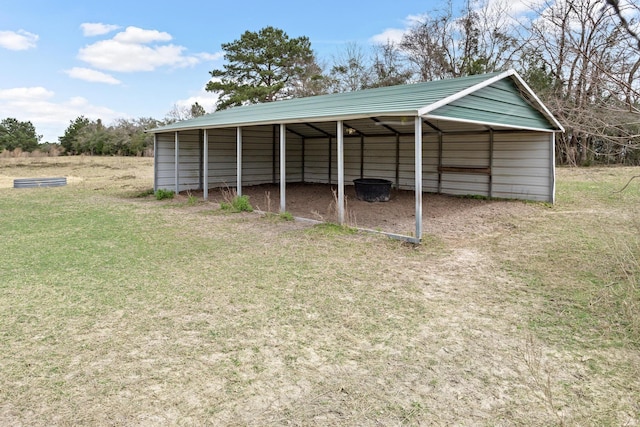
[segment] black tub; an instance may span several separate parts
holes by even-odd
[[[357,199],[369,202],[387,202],[390,198],[390,193],[392,182],[384,179],[368,178],[363,178],[359,179],[355,179],[354,181],[356,197]]]

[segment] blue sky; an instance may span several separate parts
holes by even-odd
[[[0,120],[9,117],[32,122],[45,141],[56,142],[72,120],[81,115],[109,123],[118,118],[154,117],[161,120],[175,106],[187,106],[198,100],[209,112],[213,110],[215,95],[203,91],[211,69],[221,68],[223,62],[221,44],[235,40],[246,30],[257,31],[268,25],[283,29],[290,37],[308,36],[319,58],[328,63],[348,42],[355,42],[366,48],[377,40],[399,35],[410,23],[411,17],[426,13],[441,5],[439,1],[372,0],[365,2],[326,0],[320,2],[282,1],[200,1],[182,0],[153,2],[112,0],[108,1],[2,0],[0,7]]]

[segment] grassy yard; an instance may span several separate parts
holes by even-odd
[[[150,159],[122,158],[0,159],[0,425],[59,426],[74,425],[362,425],[639,425],[640,415],[640,178],[618,193],[639,168],[559,169],[556,205],[532,204],[482,219],[488,224],[501,224],[455,234],[429,234],[421,247],[333,226],[300,223],[252,213],[222,213],[214,202],[190,201],[185,196],[159,201],[147,192],[152,187],[153,167]],[[68,176],[66,188],[11,189],[14,177]]]

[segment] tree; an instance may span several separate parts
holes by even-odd
[[[412,27],[403,37],[399,47],[405,53],[407,60],[413,65],[416,80],[428,81],[504,70],[510,68],[520,53],[522,44],[518,42],[516,21],[509,17],[507,0],[487,0],[477,1],[467,0],[465,7],[458,15],[454,15],[451,0],[442,8],[427,14]]]
[[[23,122],[13,118],[7,118],[0,122],[0,151],[5,149],[11,151],[12,151],[19,147],[21,150],[30,152],[37,148],[40,140],[42,136],[37,135],[34,125],[29,121]]]
[[[169,124],[202,116],[206,114],[206,110],[197,102],[196,102],[190,106],[192,107],[180,106],[175,104],[173,108],[166,114],[165,118],[165,122]]]
[[[206,86],[206,91],[221,92],[217,105],[217,110],[248,104],[274,101],[294,97],[299,81],[310,78],[306,73],[314,62],[310,42],[307,37],[290,38],[283,30],[268,26],[257,32],[246,31],[239,39],[222,45],[227,63],[223,65],[223,69],[216,69],[210,72],[212,79]]]
[[[91,121],[83,116],[79,116],[74,120],[70,124],[65,131],[64,135],[58,138],[61,146],[65,149],[65,154],[69,155],[80,154],[82,151],[79,142],[80,135],[83,129],[91,123]]]
[[[620,23],[615,11],[596,0],[566,0],[554,2],[548,0],[542,7],[539,18],[533,21],[529,31],[532,36],[530,48],[544,63],[544,68],[552,74],[553,82],[549,90],[539,93],[546,104],[565,126],[567,132],[557,139],[557,158],[562,164],[583,165],[595,162],[626,162],[635,157],[640,145],[637,126],[638,120],[640,97],[638,82],[640,67],[640,56],[633,37]]]
[[[371,80],[370,87],[379,87],[405,84],[412,78],[412,72],[404,65],[401,52],[395,43],[388,41],[387,43],[378,45],[374,47],[374,58],[370,76]]]
[[[202,116],[206,114],[206,110],[197,102],[196,102],[190,107],[191,116],[194,118]]]
[[[371,82],[371,67],[362,47],[356,43],[352,42],[346,44],[344,49],[334,59],[334,64],[330,70],[331,88],[331,92],[347,92],[361,90],[369,87]]]

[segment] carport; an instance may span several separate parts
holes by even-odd
[[[415,195],[415,234],[401,237],[417,243],[422,237],[422,192],[555,202],[555,133],[564,131],[562,127],[518,74],[510,71],[445,80],[286,100],[233,108],[151,130],[155,138],[154,188],[177,191],[202,190],[206,200],[212,187],[233,187],[241,196],[243,187],[269,183],[279,185],[280,212],[287,211],[286,195],[287,183],[319,183],[337,186],[338,223],[345,223],[345,186],[360,178],[378,178],[390,180],[395,188],[413,191]]]

